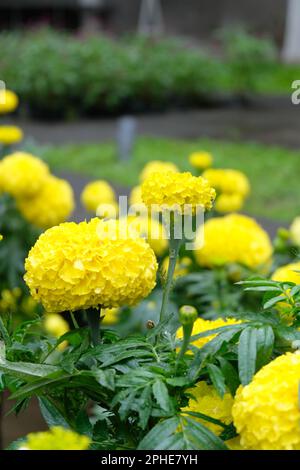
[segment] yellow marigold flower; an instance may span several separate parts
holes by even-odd
[[[62,336],[70,330],[69,326],[67,322],[61,315],[53,313],[49,313],[45,315],[44,320],[44,326],[45,330],[56,338],[60,338]]]
[[[32,197],[17,199],[17,206],[24,218],[34,225],[43,229],[51,227],[67,220],[74,209],[74,196],[72,188],[68,182],[62,179],[57,178],[53,176],[49,176],[46,180],[40,191]]]
[[[128,220],[129,224],[139,233],[140,237],[145,238],[157,256],[161,256],[167,250],[168,246],[168,241],[166,232],[162,224],[154,218],[143,217],[141,216],[139,217],[129,217]]]
[[[0,241],[4,240],[3,239],[3,235],[1,233],[0,235]]]
[[[288,353],[277,358],[262,368],[254,377],[251,383],[244,387],[239,388],[236,395],[232,412],[235,426],[241,437],[241,444],[245,449],[266,450],[300,450],[300,414],[298,393],[300,373],[300,353]]]
[[[19,101],[18,97],[17,96],[13,91],[7,90],[0,90],[0,114],[5,114],[13,112],[18,107]]]
[[[23,138],[23,132],[19,127],[13,126],[0,126],[0,143],[3,145],[12,145],[20,142]]]
[[[153,174],[159,172],[159,173],[170,172],[179,172],[178,168],[174,163],[170,162],[161,161],[153,160],[146,164],[142,171],[140,175],[140,181],[143,182]]]
[[[208,152],[204,151],[200,151],[196,152],[193,152],[189,157],[189,161],[191,165],[195,168],[199,170],[203,170],[208,168],[211,167],[213,160],[212,154]]]
[[[286,281],[287,282],[292,282],[296,284],[300,284],[300,260],[299,262],[293,263],[288,264],[278,268],[273,274],[271,278],[275,281],[282,282]]]
[[[116,323],[117,323],[119,310],[118,308],[107,308],[101,310],[101,316],[105,316],[104,317],[102,321],[102,324],[107,325],[112,325]]]
[[[236,325],[242,322],[239,320],[228,318],[219,318],[215,320],[206,320],[202,318],[198,318],[193,325],[192,336],[194,336],[209,330],[217,329],[218,328],[229,325]],[[217,335],[208,336],[194,340],[192,343],[195,346],[199,348],[203,347],[206,344],[213,339]],[[183,328],[181,327],[177,330],[176,337],[178,339],[183,339]]]
[[[78,434],[72,430],[57,426],[58,427],[53,427],[48,431],[36,433],[32,433],[28,435],[26,441],[25,448],[29,450],[87,450],[91,443],[90,439],[86,436]]]
[[[32,196],[39,192],[49,176],[48,166],[40,159],[30,154],[22,152],[16,152],[4,158],[0,163],[0,184],[3,191],[8,193],[17,198]]]
[[[97,180],[86,185],[81,195],[81,199],[82,203],[86,210],[95,212],[100,204],[103,204],[115,202],[115,195],[114,191],[110,185],[106,181],[102,180]]]
[[[192,260],[188,257],[182,257],[177,260],[175,267],[174,275],[173,278],[176,279],[180,277],[182,277],[188,274],[191,266],[192,264]],[[169,265],[169,257],[167,256],[162,262],[162,272],[166,275]]]
[[[290,232],[292,241],[296,244],[294,245],[300,246],[300,216],[295,218],[290,227]]]
[[[180,206],[183,211],[185,205],[190,205],[194,210],[197,205],[204,207],[202,209],[211,209],[215,196],[215,191],[204,178],[192,176],[189,172],[180,173],[170,172],[165,172],[161,173],[153,173],[146,179],[142,185],[142,197],[143,201],[150,209],[152,205],[167,206]]]
[[[188,411],[202,413],[212,418],[217,419],[227,425],[231,424],[233,420],[232,415],[233,398],[230,393],[225,393],[223,398],[220,397],[215,389],[212,385],[208,385],[205,381],[201,381],[194,385],[196,386],[186,391],[193,396],[190,398],[188,406],[182,409],[183,412]],[[209,422],[205,420],[196,418],[197,421],[204,425],[217,435],[218,435],[225,429],[220,426]]]
[[[65,223],[48,230],[41,235],[34,246],[30,251],[25,264],[26,273],[24,278],[34,298],[42,303],[47,311],[55,313],[101,306],[106,307],[117,307],[125,304],[132,305],[148,295],[155,286],[156,278],[157,264],[154,252],[145,240],[134,235],[122,233],[120,237],[116,237],[116,231],[111,230],[116,220],[102,221],[94,218],[91,222],[73,223]]]
[[[230,194],[234,193],[238,193],[245,198],[249,194],[250,190],[250,184],[248,179],[245,174],[237,170],[229,169],[208,169],[203,173],[203,177],[207,179],[212,186],[216,189],[217,193],[224,194],[222,193]]]
[[[240,210],[243,206],[244,202],[244,198],[239,193],[229,194],[223,193],[218,196],[216,200],[215,207],[216,211],[220,212],[221,213],[236,212]]]
[[[224,217],[219,217],[208,220],[204,226],[204,247],[195,250],[195,256],[198,263],[202,266],[212,267],[217,266],[221,266],[232,263],[239,263],[253,269],[261,267],[268,263],[271,258],[273,249],[271,241],[268,235],[254,219],[243,215],[235,214],[231,214]],[[202,241],[202,232],[200,230],[196,238],[196,246],[197,240]]]

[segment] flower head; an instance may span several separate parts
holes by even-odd
[[[201,413],[206,415],[212,418],[217,419],[227,425],[231,424],[233,420],[232,415],[233,398],[228,392],[221,398],[213,386],[208,384],[204,381],[200,381],[195,385],[196,386],[186,391],[193,396],[190,398],[188,406],[182,409],[183,412],[187,411]],[[224,430],[221,426],[209,422],[203,419],[195,418],[213,432],[218,435]]]
[[[236,212],[240,210],[243,206],[244,202],[244,198],[238,193],[229,194],[223,193],[218,196],[216,200],[215,207],[216,211],[221,213]]]
[[[71,214],[74,208],[74,196],[72,188],[68,182],[62,179],[57,178],[53,176],[49,176],[38,193],[31,197],[18,198],[17,205],[24,218],[34,225],[43,229],[51,227],[67,220]]]
[[[5,145],[11,145],[19,143],[23,138],[23,133],[21,129],[19,127],[15,126],[0,126],[0,144]]]
[[[82,203],[87,210],[95,212],[100,204],[104,204],[111,203],[115,202],[115,195],[114,191],[110,185],[106,181],[102,180],[97,180],[86,185],[81,195],[81,199]]]
[[[199,151],[197,152],[193,152],[189,157],[189,161],[191,165],[195,168],[199,170],[204,170],[208,168],[212,165],[213,159],[211,153],[204,151]]]
[[[4,89],[5,90],[0,90],[0,114],[5,114],[13,112],[18,107],[19,101],[19,100],[16,94],[12,91]]]
[[[1,189],[6,192],[17,198],[33,196],[41,189],[49,176],[49,170],[47,165],[40,159],[30,154],[22,152],[16,152],[4,158],[0,163],[0,177]]]
[[[237,193],[245,198],[249,194],[250,190],[250,184],[248,179],[245,174],[237,170],[229,169],[212,169],[214,168],[206,170],[203,174],[203,177],[207,179],[211,185],[215,188],[218,194],[233,194]]]
[[[235,214],[231,214],[224,217],[219,217],[208,220],[204,226],[204,246],[195,251],[195,256],[198,263],[202,266],[212,267],[217,266],[221,266],[232,263],[239,263],[251,269],[255,269],[263,266],[270,261],[272,254],[272,246],[271,241],[268,235],[257,223],[254,219],[246,216]],[[200,231],[198,236],[202,238],[202,232]]]
[[[86,436],[78,434],[73,431],[72,430],[57,426],[58,427],[53,427],[48,431],[36,433],[32,433],[27,436],[27,439],[25,444],[25,448],[29,450],[87,450],[89,447],[91,442],[89,438]]]
[[[292,241],[296,244],[294,245],[300,246],[300,216],[294,219],[290,227],[290,233]]]
[[[170,172],[178,172],[179,170],[175,164],[171,162],[167,162],[163,161],[154,160],[149,162],[148,162],[143,169],[140,175],[140,181],[143,182],[148,178],[154,173],[161,172],[159,173]]]
[[[73,223],[65,223],[48,230],[41,235],[34,246],[30,251],[25,264],[26,273],[24,278],[34,298],[42,303],[47,311],[52,312],[72,311],[100,306],[107,307],[117,307],[123,305],[132,305],[148,295],[155,286],[157,266],[155,255],[147,242],[136,234],[125,233],[118,234],[113,228],[115,220],[103,221],[94,218],[91,222]]]
[[[215,320],[206,320],[202,318],[198,318],[193,325],[192,336],[195,336],[206,331],[216,329],[224,326],[231,325],[236,325],[242,322],[239,320],[228,318],[219,318]],[[213,339],[217,335],[213,335],[207,336],[192,341],[193,345],[199,348],[203,347],[206,344]],[[181,327],[177,330],[176,337],[178,339],[183,339],[183,328]]]
[[[150,209],[152,205],[157,205],[161,207],[167,206],[171,207],[178,206],[183,210],[187,205],[194,209],[198,206],[200,206],[204,209],[211,209],[215,196],[215,191],[205,178],[192,176],[189,172],[180,173],[170,172],[164,172],[162,173],[153,173],[146,179],[142,185],[142,197],[143,201]]]
[[[300,260],[299,262],[293,263],[288,264],[280,267],[273,273],[272,278],[274,281],[283,282],[292,282],[296,284],[300,284]]]
[[[288,353],[277,358],[262,368],[247,386],[238,388],[232,411],[235,426],[241,437],[241,444],[246,449],[269,450],[300,450],[300,433],[299,429],[300,417],[299,400],[298,396],[300,372],[300,353]]]

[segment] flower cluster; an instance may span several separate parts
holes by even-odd
[[[270,260],[273,252],[271,241],[268,235],[257,223],[254,219],[246,216],[235,214],[231,214],[224,217],[219,217],[208,220],[204,226],[204,247],[195,250],[195,256],[198,263],[202,266],[210,267],[221,266],[232,263],[239,263],[251,269],[255,269],[265,266]],[[202,232],[197,236],[202,239]]]
[[[197,152],[193,152],[193,153],[189,155],[189,161],[192,166],[198,170],[204,170],[212,166],[213,160],[211,153],[204,151],[199,151]]]
[[[89,447],[91,442],[88,436],[80,435],[69,429],[66,429],[62,427],[56,426],[49,429],[49,431],[28,434],[25,444],[21,448],[21,450],[87,450]]]
[[[192,336],[195,336],[201,333],[218,328],[229,325],[235,325],[241,323],[239,320],[228,318],[222,319],[224,318],[219,318],[215,320],[206,320],[202,318],[198,318],[194,323],[192,332]],[[193,340],[191,344],[199,348],[203,347],[206,344],[213,339],[217,335],[211,335],[207,336]],[[178,339],[183,339],[183,329],[182,327],[177,330],[176,337]]]
[[[3,146],[7,146],[19,143],[23,138],[23,132],[19,127],[15,126],[0,126],[0,142]]]
[[[153,160],[146,164],[140,174],[140,181],[142,182],[144,181],[150,176],[154,173],[174,172],[178,172],[179,170],[175,164],[171,162],[167,162],[155,160]]]
[[[73,223],[65,223],[50,229],[43,233],[29,253],[25,266],[26,271],[25,280],[30,289],[32,296],[43,304],[47,311],[52,312],[72,311],[94,307],[114,307],[134,304],[149,294],[155,285],[156,279],[157,264],[155,254],[145,240],[135,235],[130,235],[119,237],[111,236],[111,221],[100,221],[94,218],[91,222]]]
[[[207,180],[201,177],[196,177],[187,172],[182,173],[170,172],[165,172],[161,173],[153,173],[142,183],[142,197],[143,201],[150,209],[152,205],[157,205],[160,207],[180,207],[183,212],[186,206],[189,206],[193,209],[200,205],[203,209],[211,209],[215,196],[215,191],[210,185]]]
[[[248,179],[245,174],[237,170],[229,169],[216,169],[212,168],[207,170],[203,173],[203,177],[207,179],[216,190],[218,196],[215,209],[219,212],[231,212],[240,210],[244,203],[245,198],[249,195],[250,189],[250,184]]]
[[[200,381],[192,388],[187,390],[187,393],[191,396],[187,407],[182,408],[182,412],[188,411],[189,412],[194,412],[204,414],[209,417],[216,419],[227,425],[231,424],[233,420],[232,415],[233,398],[230,393],[225,393],[223,398],[219,396],[214,386],[208,384],[204,381]],[[211,423],[203,419],[196,419],[213,432],[218,435],[223,431],[223,428],[217,424]]]
[[[262,368],[248,385],[238,389],[232,411],[235,426],[241,437],[241,444],[245,449],[266,450],[300,450],[300,432],[299,428],[300,418],[299,399],[300,353],[288,353],[277,358]]]

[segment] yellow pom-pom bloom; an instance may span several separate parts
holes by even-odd
[[[152,205],[157,205],[161,207],[168,206],[170,207],[179,206],[183,212],[186,206],[190,206],[194,210],[196,206],[200,206],[204,209],[211,209],[215,196],[215,191],[205,179],[200,176],[198,177],[193,176],[188,172],[181,173],[169,172],[162,173],[154,173],[147,178],[142,185],[142,197],[143,201],[150,209]]]
[[[142,182],[146,180],[148,178],[154,173],[174,172],[178,172],[179,170],[175,164],[171,162],[160,161],[154,160],[146,164],[142,171],[140,175],[140,181]]]
[[[22,152],[16,152],[4,158],[0,163],[0,185],[2,190],[18,198],[32,196],[39,192],[49,176],[49,170],[47,165],[40,159],[30,154]]]
[[[86,185],[81,195],[81,199],[82,203],[86,210],[95,212],[100,204],[103,204],[115,202],[115,195],[114,191],[110,185],[106,181],[102,180],[98,180],[90,183]]]
[[[232,415],[233,398],[230,393],[225,393],[223,398],[220,397],[215,389],[212,385],[208,385],[205,381],[201,381],[194,385],[196,386],[186,391],[193,397],[190,398],[188,406],[182,409],[182,412],[188,411],[191,412],[196,412],[204,414],[212,418],[217,419],[227,425],[231,424],[233,420]],[[224,428],[215,424],[209,422],[205,420],[196,418],[200,422],[217,435],[221,434]]]
[[[292,241],[296,244],[294,245],[300,246],[300,216],[295,218],[290,227],[290,232]]]
[[[273,249],[271,241],[267,233],[257,223],[254,219],[246,216],[235,214],[231,214],[224,217],[219,217],[208,220],[204,226],[204,247],[195,250],[195,258],[200,265],[209,267],[220,266],[232,263],[239,263],[249,268],[254,269],[264,266],[270,261]],[[197,237],[202,242],[202,232],[200,231],[196,238],[196,246],[197,244]]]
[[[199,170],[204,170],[210,167],[212,167],[211,166],[213,162],[213,158],[211,153],[204,151],[199,151],[197,152],[193,152],[189,157],[189,161],[191,165],[195,168]]]
[[[239,388],[236,395],[232,412],[235,426],[241,437],[241,444],[245,449],[266,450],[300,450],[300,416],[299,401],[300,353],[288,353],[277,358],[262,368],[254,377],[251,383],[244,387]]]
[[[223,193],[225,194],[220,194],[217,198],[214,206],[215,210],[221,213],[237,212],[238,211],[243,207],[244,202],[244,198],[239,193],[231,194],[227,194]]]
[[[68,182],[62,179],[57,178],[53,176],[49,176],[39,192],[32,197],[28,198],[22,198],[17,200],[17,205],[24,218],[37,227],[44,229],[51,227],[67,220],[74,209],[74,196],[72,188]]]
[[[188,274],[191,266],[192,264],[192,260],[188,257],[181,257],[183,258],[179,258],[176,262],[175,269],[173,277],[175,279],[182,277]],[[168,271],[169,263],[169,257],[167,256],[162,262],[162,266],[161,264],[163,274],[166,275]]]
[[[273,273],[272,278],[274,281],[283,282],[292,282],[296,284],[300,284],[300,260],[299,262],[293,263],[280,267]]]
[[[148,295],[155,286],[157,266],[155,254],[148,244],[144,239],[122,233],[120,237],[112,237],[113,233],[112,227],[114,220],[104,221],[95,218],[91,222],[73,223],[65,223],[48,230],[41,235],[34,246],[30,251],[25,264],[26,273],[24,278],[34,298],[42,303],[47,311],[55,313],[101,306],[106,307],[117,307],[123,305],[133,305]]]
[[[154,218],[150,218],[141,216],[139,217],[130,217],[127,219],[130,226],[134,228],[138,232],[140,236],[146,239],[153,250],[157,256],[162,256],[168,247],[168,241],[166,232],[163,226],[159,221]]]
[[[26,440],[25,447],[23,444],[22,448],[28,450],[87,450],[91,443],[90,439],[86,436],[78,434],[73,431],[57,426],[58,427],[53,427],[48,431],[36,433],[32,433],[28,435]]]
[[[203,177],[207,179],[210,183],[216,190],[220,194],[226,193],[227,194],[238,193],[245,198],[249,194],[250,190],[250,184],[248,179],[245,174],[237,170],[229,169],[214,169],[212,168],[207,170],[203,173]]]
[[[19,100],[17,96],[13,91],[7,90],[0,90],[0,114],[6,114],[15,111],[18,106],[19,102]]]
[[[198,335],[198,334],[206,332],[206,331],[216,329],[224,326],[240,324],[242,322],[239,320],[229,318],[223,319],[225,318],[219,318],[215,320],[206,320],[202,318],[198,318],[193,325],[192,336]],[[208,336],[194,340],[192,343],[195,346],[199,348],[203,347],[206,344],[213,339],[217,335]],[[178,339],[183,339],[183,328],[181,327],[177,330],[176,337]]]
[[[19,143],[23,138],[23,132],[19,127],[15,126],[0,126],[0,144],[5,145],[11,145]]]

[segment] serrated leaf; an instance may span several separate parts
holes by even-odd
[[[49,427],[58,426],[64,427],[65,428],[69,428],[69,425],[63,416],[58,410],[47,398],[43,397],[39,397],[39,400],[38,398],[40,408],[42,415],[46,422]]]
[[[272,327],[268,325],[266,325],[257,329],[256,342],[257,343],[256,347],[257,351],[256,366],[256,370],[258,370],[270,361],[272,355],[274,344],[275,336]]]
[[[257,345],[256,340],[256,328],[249,327],[243,330],[239,338],[238,351],[238,361],[239,377],[242,385],[247,385],[251,380],[255,372],[256,368]]]
[[[165,444],[168,439],[175,433],[180,423],[179,417],[175,416],[174,417],[166,419],[160,422],[150,430],[150,431],[143,439],[138,446],[138,450],[155,450],[166,449]]]
[[[156,400],[159,405],[164,411],[169,412],[172,407],[172,403],[169,395],[168,390],[165,384],[162,380],[158,379],[156,379],[152,387],[153,393],[153,394]]]
[[[240,383],[238,374],[236,370],[230,362],[226,359],[222,357],[218,358],[223,375],[224,375],[226,384],[232,395],[234,398],[237,388],[239,387]]]
[[[208,373],[211,380],[213,384],[219,395],[223,398],[226,391],[225,379],[223,374],[219,367],[218,367],[214,364],[208,364],[207,367]]]

